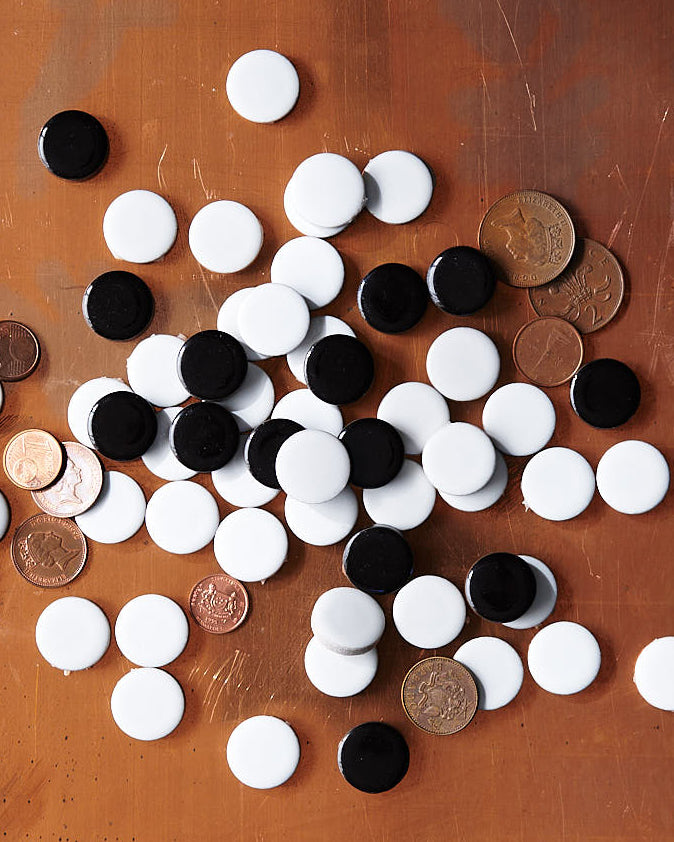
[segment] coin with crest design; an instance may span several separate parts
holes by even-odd
[[[478,697],[476,682],[468,669],[458,662],[446,657],[437,656],[427,658],[415,664],[408,672],[402,684],[401,695],[403,707],[410,720],[422,730],[435,735],[450,735],[462,730],[471,722],[477,709]]]
[[[216,634],[221,634],[233,631],[243,623],[248,613],[249,603],[247,591],[239,581],[225,574],[213,574],[202,579],[193,588],[189,598],[190,611],[197,624],[207,631]]]

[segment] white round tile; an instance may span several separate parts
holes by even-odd
[[[257,365],[249,363],[245,379],[239,388],[225,398],[216,402],[229,410],[234,417],[240,431],[248,431],[258,426],[264,421],[268,419],[274,406],[275,397],[273,382],[267,373]]]
[[[356,496],[351,488],[347,487],[333,499],[326,502],[315,504],[303,503],[287,495],[285,502],[285,514],[286,524],[293,534],[305,543],[314,546],[326,546],[335,544],[347,537],[355,525],[358,514],[358,504]]]
[[[120,379],[105,377],[99,377],[82,383],[71,396],[68,406],[67,413],[68,424],[74,437],[81,443],[88,447],[94,447],[88,432],[88,419],[94,405],[105,395],[118,391],[131,392],[131,388]]]
[[[266,283],[253,288],[240,307],[238,318],[238,327],[244,342],[255,351],[270,356],[278,356],[287,354],[299,345],[305,337],[309,327],[309,311],[306,303],[302,296],[292,288],[279,284]]]
[[[429,348],[426,362],[427,374],[432,385],[444,396],[455,401],[468,401],[477,399],[488,393],[496,383],[500,370],[500,357],[495,344],[487,335],[477,329],[466,327],[456,327],[448,330],[438,336]]]
[[[182,408],[178,407],[168,407],[157,412],[157,432],[153,444],[141,457],[145,465],[151,473],[160,478],[169,481],[186,480],[195,476],[197,472],[190,469],[180,463],[172,451],[169,444],[169,434],[170,424]]]
[[[179,605],[167,597],[157,594],[142,594],[132,599],[123,606],[118,615],[115,625],[115,640],[122,654],[135,665],[142,667],[161,667],[175,660],[183,651],[187,643],[189,635],[188,621]]]
[[[299,95],[299,77],[293,64],[284,56],[277,52],[265,49],[258,49],[243,54],[231,66],[226,79],[226,93],[232,108],[243,118],[256,123],[272,123],[285,117],[294,107]]]
[[[249,507],[240,509],[226,516],[218,527],[214,541],[214,549],[216,560],[225,573],[243,582],[264,581],[279,570],[286,559],[288,548],[288,539],[282,523],[272,514],[262,509]]]
[[[110,626],[106,616],[96,604],[87,599],[69,596],[54,600],[41,613],[36,623],[35,636],[37,647],[43,658],[52,666],[67,673],[91,667],[101,659],[107,650],[110,642]]]
[[[321,238],[304,236],[292,239],[281,246],[273,258],[270,269],[271,283],[279,283],[294,289],[304,297],[310,309],[318,309],[332,302],[341,291],[344,280],[344,266],[340,254],[333,246]]]
[[[435,488],[448,494],[461,495],[472,494],[485,486],[494,474],[496,463],[495,449],[489,437],[478,427],[464,422],[450,422],[435,432],[429,439],[424,447],[422,455],[422,467],[428,479]]]
[[[652,640],[641,652],[636,661],[634,675],[634,682],[639,693],[646,702],[656,708],[667,711],[674,711],[674,636],[669,636]]]
[[[111,696],[111,710],[113,718],[118,727],[128,736],[138,740],[149,741],[163,738],[169,734],[179,725],[184,713],[185,701],[181,686],[170,674],[160,669],[152,668],[138,668],[128,672],[117,682]]]
[[[393,224],[406,223],[416,218],[424,212],[430,203],[433,192],[433,178],[428,166],[417,156],[412,153],[401,150],[391,150],[379,154],[369,161],[363,172],[367,200],[366,207],[371,214],[381,221]]]
[[[563,521],[575,517],[584,511],[591,502],[595,488],[595,477],[591,466],[583,456],[571,449],[560,447],[554,447],[543,450],[530,459],[522,473],[521,488],[525,506],[541,517],[554,521]]]
[[[247,434],[240,437],[238,448],[233,458],[223,467],[211,473],[212,480],[216,491],[226,502],[235,507],[258,507],[267,504],[278,495],[279,490],[270,488],[262,484],[251,474],[244,457],[244,451]]]
[[[373,597],[355,588],[349,587],[337,587],[322,593],[314,604],[311,615],[311,629],[315,637],[327,648],[339,654],[347,656],[358,655],[372,649],[382,636],[385,626],[385,618],[383,610]]]
[[[460,634],[464,626],[466,617],[466,607],[462,594],[456,586],[445,578],[434,575],[423,575],[413,579],[399,590],[393,602],[393,621],[400,635],[411,645],[424,649],[435,649],[447,645]]]
[[[529,383],[509,383],[499,388],[488,398],[483,409],[482,420],[483,429],[491,438],[497,448],[503,453],[514,456],[527,456],[538,452],[546,446],[554,433],[556,421],[556,414],[551,400],[541,389]]]
[[[183,555],[197,552],[212,541],[219,525],[219,514],[217,504],[213,496],[206,488],[192,481],[168,482],[155,491],[148,502],[145,518],[147,530],[153,542],[162,549],[170,553]]]
[[[581,625],[573,622],[561,621],[546,626],[534,636],[529,646],[528,655],[528,666],[534,681],[543,689],[553,694],[568,695],[580,692],[592,683],[598,674],[601,662],[601,652],[598,644],[591,632]]]
[[[342,443],[334,436],[323,431],[305,429],[290,436],[281,446],[277,454],[275,466],[279,485],[288,495],[303,503],[324,503],[336,497],[347,485],[351,468],[348,452]]]
[[[510,644],[496,637],[480,637],[469,640],[460,647],[453,656],[455,660],[463,664],[472,673],[478,688],[478,708],[484,710],[493,710],[503,707],[511,702],[519,692],[524,678],[524,669],[520,656]]]
[[[363,506],[373,522],[391,526],[402,531],[413,529],[423,523],[431,514],[436,498],[436,490],[429,481],[420,465],[406,458],[400,472],[393,481],[382,487],[374,489],[363,489]]]
[[[342,698],[354,696],[367,688],[375,677],[378,665],[378,656],[376,647],[357,655],[341,655],[325,647],[316,637],[312,637],[305,650],[304,664],[307,676],[312,685],[327,696]]]
[[[239,202],[228,200],[218,200],[203,206],[193,217],[189,230],[189,246],[194,257],[201,266],[211,272],[226,274],[238,272],[250,265],[259,254],[263,240],[263,229],[255,214],[247,207]]]
[[[11,512],[9,504],[4,494],[0,491],[0,540],[5,536],[11,520]]]
[[[111,544],[121,543],[134,535],[143,524],[145,518],[146,504],[142,489],[132,478],[118,471],[104,471],[102,489],[100,494],[93,506],[85,512],[75,517],[75,521],[86,537],[98,543]]]
[[[321,430],[336,436],[340,433],[344,425],[342,413],[338,407],[320,400],[307,388],[292,391],[283,396],[277,403],[272,412],[271,418],[281,418],[295,421],[307,429]]]
[[[545,563],[536,558],[526,555],[519,555],[529,565],[534,575],[536,586],[536,594],[534,600],[528,610],[514,621],[503,623],[507,627],[517,629],[527,629],[542,624],[552,613],[555,607],[557,599],[557,584],[553,573]]]
[[[355,333],[347,323],[336,317],[328,315],[321,316],[313,316],[310,320],[308,331],[303,341],[294,349],[286,355],[287,364],[295,378],[301,383],[306,384],[306,378],[304,368],[306,356],[312,345],[328,335],[344,335],[355,337]]]
[[[242,721],[232,732],[227,743],[226,755],[228,764],[233,775],[244,785],[257,789],[269,789],[282,785],[292,776],[296,769],[300,758],[300,746],[298,738],[289,724],[273,716],[259,715]]]
[[[410,455],[420,454],[429,438],[440,428],[450,421],[450,412],[445,398],[430,385],[419,382],[404,382],[394,387],[382,398],[377,411],[377,418],[386,421],[395,427],[401,435],[406,453]]]
[[[239,341],[244,349],[246,356],[249,361],[256,361],[268,358],[267,357],[254,351],[246,345],[241,336],[238,325],[238,317],[240,308],[244,301],[252,291],[253,287],[247,287],[238,290],[230,294],[224,301],[219,310],[217,318],[217,329],[221,331],[229,334]]]
[[[294,228],[303,235],[319,238],[328,238],[336,235],[340,233],[347,227],[349,223],[338,226],[325,226],[317,225],[303,218],[294,205],[292,196],[293,190],[292,178],[288,183],[284,192],[284,208],[287,219]]]
[[[175,406],[184,403],[189,397],[189,393],[180,380],[177,365],[178,355],[185,341],[177,336],[162,334],[155,334],[138,343],[127,360],[127,376],[132,390],[143,397],[154,406],[163,407]]]
[[[667,461],[659,450],[647,442],[636,440],[627,440],[615,444],[606,451],[598,463],[596,478],[598,492],[604,501],[616,511],[627,514],[640,514],[652,510],[664,499],[669,487],[670,475]]]
[[[501,453],[495,452],[496,464],[493,474],[485,486],[470,494],[460,495],[448,494],[442,491],[439,492],[441,498],[454,509],[466,512],[475,512],[482,511],[492,506],[503,496],[508,482],[508,469],[505,461]]]
[[[349,223],[361,210],[365,202],[365,188],[363,178],[357,167],[348,159],[335,153],[323,152],[311,156],[300,163],[293,173],[290,197],[293,205],[302,218],[319,226],[336,227]]]
[[[141,264],[152,262],[164,256],[171,249],[177,234],[177,222],[175,214],[168,202],[156,193],[146,190],[131,190],[120,195],[111,202],[106,211],[103,221],[103,232],[106,243],[113,256],[118,259]]]

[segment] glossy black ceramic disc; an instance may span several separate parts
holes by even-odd
[[[338,747],[338,768],[347,782],[357,789],[369,793],[380,793],[392,789],[404,778],[409,766],[409,749],[405,739],[399,731],[389,724],[382,722],[368,722],[357,726],[345,735]]]
[[[192,396],[206,400],[221,400],[234,392],[242,384],[247,372],[247,361],[245,352],[240,342],[229,334],[218,330],[206,330],[195,334],[184,342],[178,357],[178,373],[183,384]]]
[[[304,429],[299,423],[288,419],[277,418],[267,420],[253,430],[246,441],[244,449],[244,458],[252,475],[261,483],[268,487],[278,489],[280,488],[276,474],[275,463],[278,452],[284,442],[292,435]]]
[[[604,358],[591,361],[582,367],[570,382],[570,397],[572,406],[577,415],[583,420],[594,427],[601,428],[612,428],[620,426],[630,419],[639,407],[641,394],[639,380],[633,371],[624,363],[614,359]]]
[[[343,335],[330,335],[321,339],[310,348],[305,359],[305,375],[308,388],[321,400],[334,405],[340,405],[352,403],[363,397],[370,387],[374,378],[374,362],[371,354],[364,344],[354,337]]]
[[[397,475],[402,467],[404,459],[404,447],[402,439],[397,430],[388,422],[375,418],[362,418],[353,421],[344,428],[339,436],[349,455],[351,463],[350,483],[362,488],[379,488],[392,481]]]
[[[69,180],[84,180],[93,176],[101,170],[107,160],[109,149],[108,136],[100,122],[90,114],[77,110],[69,110],[58,113],[48,120],[41,130],[38,141],[38,153],[45,167],[58,177]]]
[[[467,577],[467,589],[474,611],[487,620],[503,623],[512,622],[522,616],[530,607],[536,595],[536,581],[530,566],[521,558],[515,554],[496,552],[480,558],[469,571]]]
[[[395,592],[407,583],[413,572],[413,554],[410,546],[402,533],[395,528],[385,525],[376,524],[360,531],[353,536],[346,545],[343,556],[343,571],[354,586],[370,594],[385,594]]]
[[[459,316],[470,315],[484,306],[492,296],[497,282],[490,262],[479,250],[465,246],[455,246],[444,251],[436,257],[427,272],[427,283],[431,299],[437,307],[445,312]]]
[[[104,396],[93,407],[88,419],[88,431],[95,448],[105,457],[118,461],[127,461],[139,458],[148,450],[154,441],[157,430],[157,421],[155,411],[145,399],[133,392],[119,391]]]
[[[428,291],[421,276],[409,266],[398,263],[387,263],[375,267],[363,278],[359,287],[357,299],[361,314],[371,327],[383,333],[396,334],[410,329],[420,321],[425,313],[428,301]]]
[[[171,449],[178,460],[189,469],[200,472],[210,472],[221,468],[231,460],[237,450],[239,439],[239,431],[233,415],[219,404],[206,401],[185,406],[175,417],[169,429],[169,441]]]
[[[154,301],[151,291],[141,278],[132,273],[124,271],[110,271],[99,276],[91,282],[84,294],[82,305],[83,315],[87,323],[98,335],[111,340],[126,340],[136,337],[146,329],[152,319],[154,312]]]

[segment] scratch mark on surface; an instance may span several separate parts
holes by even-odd
[[[193,173],[194,179],[199,181],[202,189],[204,193],[206,199],[210,201],[214,196],[213,192],[208,190],[205,185],[203,179],[199,163],[197,159],[193,158],[192,160],[193,164]]]
[[[535,110],[536,100],[535,95],[531,91],[523,61],[515,38],[510,24],[501,4],[500,0],[495,1],[502,15],[515,50],[516,55],[521,69],[524,83],[529,103],[529,107],[531,119],[534,131],[537,131],[537,126],[535,118]]]
[[[207,291],[211,301],[213,307],[216,312],[218,312],[219,308],[216,302],[210,286],[207,279],[203,269],[199,264],[199,270],[202,280],[202,282]]]
[[[34,740],[34,758],[37,762],[37,745],[38,701],[39,677],[39,661],[36,665],[35,687],[34,696],[34,716],[33,720]]]
[[[608,175],[608,179],[612,177],[615,172],[624,191],[630,200],[633,198],[631,192],[627,186],[621,171],[618,163],[616,163]]]
[[[627,213],[627,207],[626,207],[619,218],[616,222],[608,238],[607,243],[607,247],[609,250],[612,246],[625,220]]]
[[[659,310],[667,258],[671,247],[674,242],[674,220],[670,226],[668,237],[660,263],[659,268],[653,307],[653,319],[651,328],[651,332],[654,336],[656,327]]]
[[[566,829],[565,810],[561,782],[558,782],[558,788],[559,798],[561,813],[561,838],[566,840]]]
[[[166,144],[162,152],[157,165],[157,178],[160,191],[166,192],[166,183],[161,170],[161,166],[167,151],[168,144]]]

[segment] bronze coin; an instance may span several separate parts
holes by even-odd
[[[95,502],[101,491],[103,479],[103,471],[100,461],[94,452],[79,442],[65,442],[63,446],[65,450],[67,459],[64,472],[58,481],[44,490],[31,492],[34,501],[44,512],[59,517],[73,517],[87,511]]]
[[[609,322],[616,314],[624,298],[624,280],[621,267],[614,255],[601,244],[589,239],[581,238],[577,242],[573,256],[565,271],[554,281],[542,287],[530,290],[529,295],[533,308],[539,316],[557,316],[571,322],[581,334],[594,332]]]
[[[579,369],[583,358],[583,341],[581,335],[572,324],[558,317],[549,316],[535,319],[521,327],[515,337],[512,350],[514,361],[519,371],[532,382],[540,386],[549,387],[560,385],[570,380]]]
[[[198,625],[208,632],[219,634],[230,632],[239,627],[244,621],[247,615],[249,606],[249,600],[247,592],[243,585],[235,579],[222,573],[208,576],[199,581],[191,591],[189,602],[191,614]]]
[[[40,356],[40,347],[37,338],[29,328],[18,322],[10,320],[0,321],[0,381],[12,382],[21,380],[29,376],[36,369]]]
[[[15,530],[11,546],[11,557],[16,568],[21,575],[34,585],[50,588],[66,585],[78,576],[84,567],[87,556],[87,545],[83,533],[73,521],[46,514],[37,514],[28,519]]]
[[[417,663],[409,670],[402,683],[401,695],[403,707],[408,717],[416,726],[425,731],[437,735],[448,735],[456,733],[466,727],[474,717],[478,703],[478,693],[475,681],[468,669],[458,662],[446,657],[437,656],[427,658]]]
[[[565,269],[573,253],[575,242],[575,234],[572,221],[567,211],[556,199],[544,193],[533,190],[523,190],[502,197],[490,207],[481,223],[478,236],[480,249],[500,268],[505,282],[514,287],[538,287],[551,281]]]
[[[5,447],[3,460],[5,473],[14,485],[24,489],[37,490],[45,488],[56,480],[62,470],[64,458],[62,446],[54,436],[44,430],[36,429],[28,429],[15,434]]]

